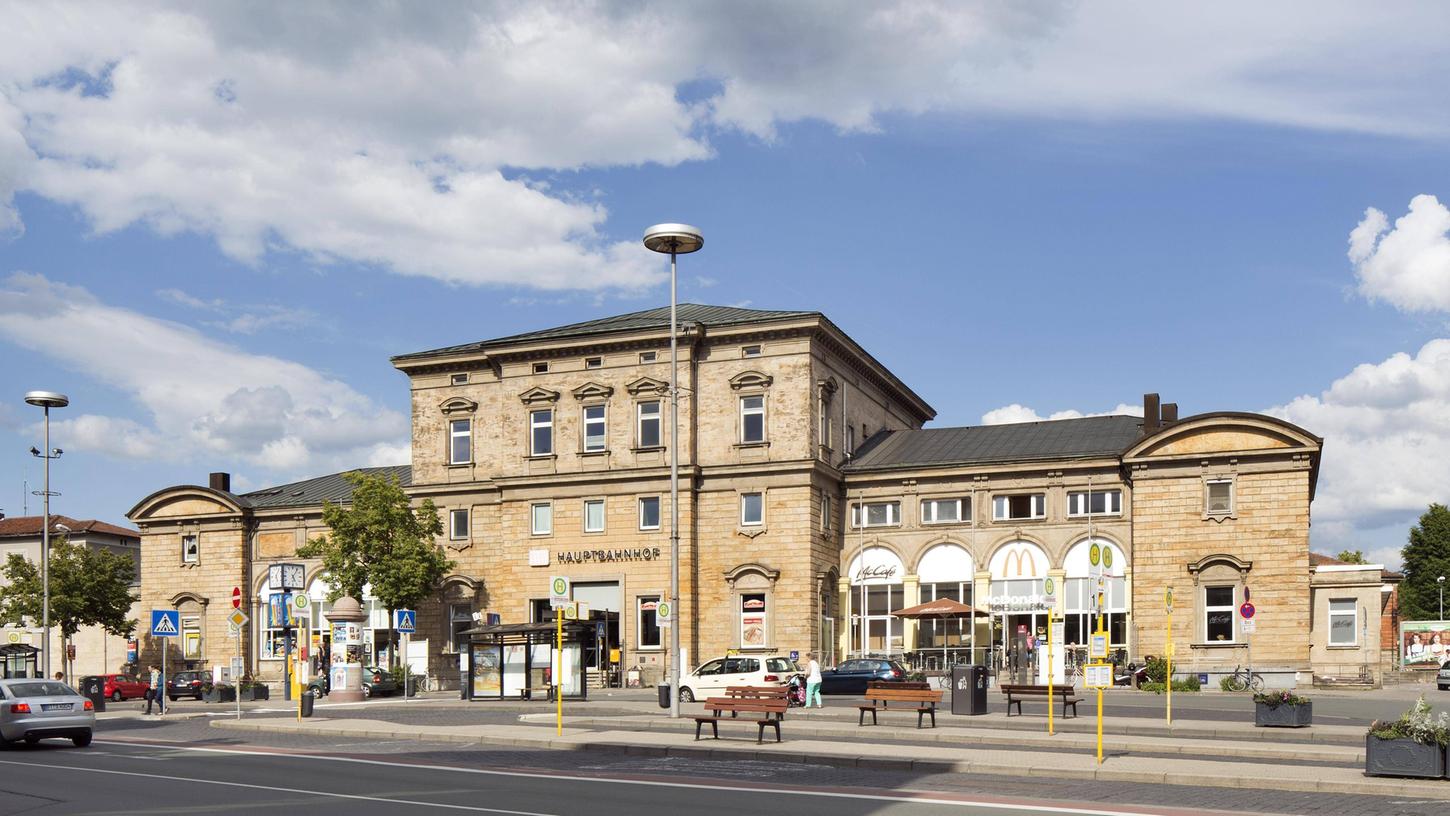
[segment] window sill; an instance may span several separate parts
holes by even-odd
[[[1195,642],[1190,644],[1191,648],[1206,648],[1210,649],[1225,648],[1243,648],[1247,644],[1233,641],[1212,641],[1208,642]]]
[[[1343,651],[1358,650],[1362,647],[1358,644],[1331,644],[1325,647],[1331,651]]]
[[[451,469],[458,469],[471,467],[474,463],[470,461],[468,462],[450,462],[445,466]]]
[[[665,652],[664,647],[660,646],[640,646],[635,649],[636,654],[656,654]]]
[[[744,442],[736,443],[733,447],[737,449],[764,448],[770,447],[770,441],[754,441],[752,442]]]
[[[1201,516],[1201,520],[1218,522],[1220,523],[1226,520],[1237,520],[1237,513],[1205,513]]]
[[[1122,511],[1107,513],[1076,513],[1068,514],[1067,518],[1071,520],[1101,519],[1120,518],[1123,516]]]
[[[995,518],[992,520],[994,524],[1009,524],[1032,523],[1041,523],[1048,520],[1044,515],[1043,517],[1013,518]]]
[[[610,455],[610,451],[607,448],[602,450],[584,450],[578,451],[577,455],[581,457],[606,457]]]
[[[662,527],[658,526],[653,527],[642,527],[638,528],[640,532],[656,533],[661,531]]]
[[[630,449],[632,453],[663,452],[666,448],[662,444],[657,446],[653,446],[633,447]]]
[[[558,459],[556,454],[549,453],[547,454],[536,454],[526,455],[523,459],[530,461],[545,461]]]

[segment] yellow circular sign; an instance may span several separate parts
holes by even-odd
[[[1165,588],[1165,606],[1167,610],[1171,612],[1173,608],[1173,589],[1171,586]]]
[[[1089,556],[1090,564],[1093,566],[1098,566],[1102,557],[1102,551],[1100,545],[1095,542],[1090,545]]]
[[[1102,556],[1103,566],[1106,568],[1111,568],[1113,559],[1111,547],[1104,547],[1102,550]]]
[[[568,594],[568,582],[566,578],[558,577],[554,579],[552,587],[554,595],[561,596]]]

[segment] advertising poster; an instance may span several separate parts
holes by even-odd
[[[766,612],[766,600],[764,594],[747,594],[741,596],[740,625],[741,629],[740,640],[742,648],[765,647],[767,639]]]
[[[490,646],[473,646],[472,695],[478,697],[500,697],[502,689],[502,670],[500,653],[498,647]]]
[[[1450,622],[1442,621],[1409,621],[1401,623],[1401,662],[1404,669],[1435,670],[1450,657],[1447,653],[1447,646],[1450,646]]]

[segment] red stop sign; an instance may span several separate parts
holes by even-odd
[[[232,594],[232,604],[235,609],[240,609],[242,602],[242,593],[240,587],[234,587]]]

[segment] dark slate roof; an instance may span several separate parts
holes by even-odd
[[[956,464],[990,463],[1103,456],[1120,454],[1141,437],[1141,418],[1130,416],[1103,416],[1012,424],[892,431],[874,434],[844,470],[857,471]]]
[[[325,501],[343,503],[350,500],[353,486],[343,478],[344,473],[358,471],[397,479],[403,487],[411,486],[411,465],[405,465],[382,467],[360,468],[250,492],[241,495],[252,507],[260,509],[297,506],[318,505]]]
[[[391,360],[400,361],[479,351],[495,347],[533,341],[558,339],[648,329],[669,329],[670,309],[666,306],[489,340],[394,356]],[[821,315],[813,311],[758,310],[734,307],[693,304],[677,304],[677,318],[682,323],[693,322],[711,326],[739,325]]]

